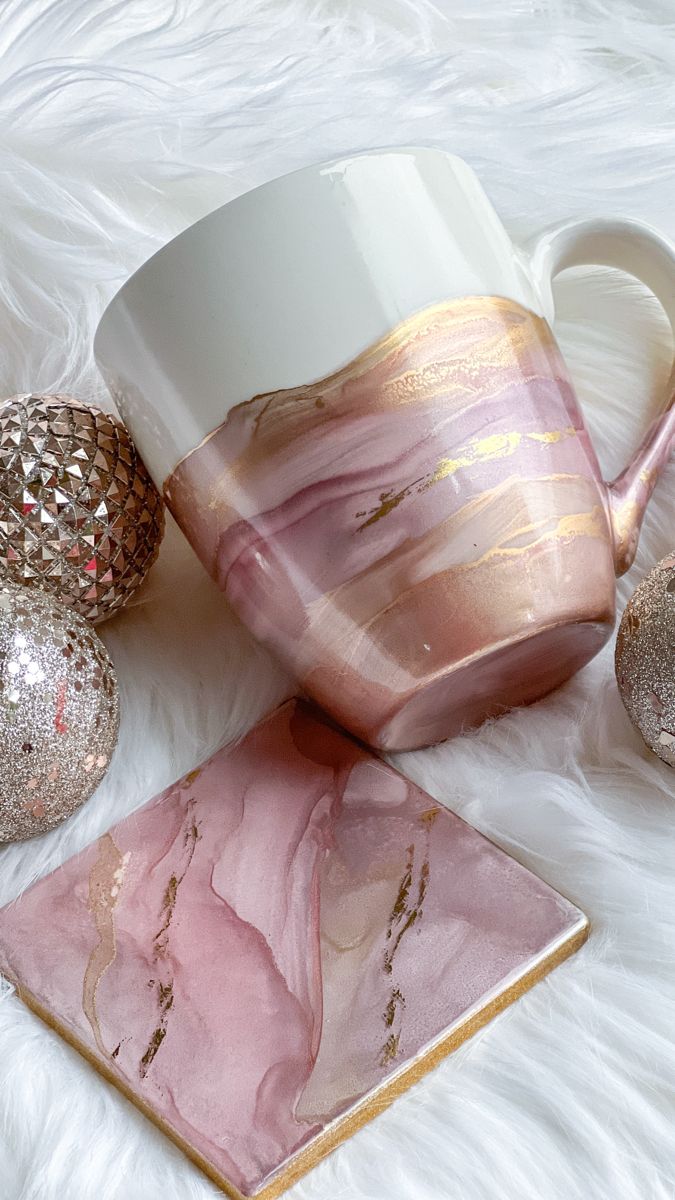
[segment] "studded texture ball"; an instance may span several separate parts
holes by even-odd
[[[0,405],[0,574],[21,583],[41,585],[95,624],[123,606],[141,583],[157,555],[164,528],[163,503],[123,424],[114,416],[65,396],[24,394],[13,397]]]
[[[114,670],[102,641],[86,621],[40,588],[28,588],[6,581],[0,584],[0,842],[25,838],[49,829],[67,817],[89,797],[105,774],[117,739],[119,720],[118,690]]]
[[[620,695],[630,717],[646,743],[656,754],[671,766],[675,766],[675,552],[662,559],[637,588],[625,610],[618,631],[615,656],[615,668]]]

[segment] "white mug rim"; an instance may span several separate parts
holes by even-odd
[[[158,248],[134,270],[109,300],[99,319],[93,341],[94,358],[98,360],[97,345],[104,331],[103,327],[114,317],[114,312],[126,294],[140,278],[181,241],[196,229],[217,218],[226,210],[244,205],[249,198],[268,192],[272,193],[281,185],[292,179],[330,172],[357,159],[382,158],[394,154],[408,154],[438,156],[459,163],[464,169],[473,170],[461,156],[438,147],[406,144],[363,149],[292,169],[245,190],[191,223]]]

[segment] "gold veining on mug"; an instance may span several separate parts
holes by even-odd
[[[451,358],[443,361],[435,361],[419,367],[408,368],[400,375],[394,377],[383,385],[382,396],[388,403],[399,405],[418,403],[423,399],[429,399],[442,391],[448,396],[471,396],[475,389],[461,384],[457,378],[456,364]],[[398,345],[404,345],[403,336]]]
[[[457,471],[510,456],[515,453],[525,439],[545,444],[554,444],[567,437],[577,436],[573,425],[563,429],[543,432],[526,432],[514,431],[489,435],[483,438],[475,438],[460,450],[457,458],[441,458],[435,470],[413,481],[397,492],[390,491],[380,494],[380,505],[370,511],[367,520],[356,528],[358,533],[387,515],[412,493],[421,494],[438,482],[454,475]],[[356,518],[363,516],[364,512],[356,512]]]
[[[226,465],[207,502],[215,510],[236,487],[240,478],[286,445],[298,421],[302,430],[340,418],[350,390],[367,376],[380,372],[399,356],[403,359],[401,371],[382,379],[372,393],[373,407],[386,411],[393,405],[424,405],[440,395],[449,412],[453,410],[453,400],[471,397],[483,401],[486,397],[486,378],[526,359],[534,347],[552,338],[546,320],[502,297],[473,296],[440,302],[410,316],[346,365],[314,382],[250,397],[231,408],[228,420],[235,422],[250,410],[250,441],[240,456]],[[222,426],[218,426],[204,437],[197,447],[181,458],[165,486],[166,500],[171,501],[171,483],[177,469],[194,454],[202,450]],[[524,365],[518,368],[522,380],[529,378]]]
[[[535,552],[572,543],[576,535],[597,540],[609,548],[610,530],[598,490],[593,481],[579,475],[556,472],[534,478],[519,479],[513,475],[476,495],[429,532],[406,540],[404,547],[396,547],[386,556],[307,605],[310,630],[321,626],[326,610],[349,614],[363,637],[369,637],[374,626],[381,627],[389,613],[404,606],[426,581],[442,579],[450,594],[462,579],[464,588],[471,575],[484,576],[486,566],[494,565],[507,574],[514,588],[527,585],[527,577],[518,573],[517,561]],[[382,604],[382,598],[390,593],[388,581],[393,568],[399,572],[399,580],[410,580],[403,586],[399,581],[393,598]],[[521,604],[519,593],[511,593],[511,605]],[[354,634],[350,623],[344,627],[344,637]],[[497,583],[494,575],[491,586],[505,587],[506,583]],[[524,539],[521,545],[513,546],[514,539]],[[454,548],[450,556],[445,548]]]
[[[576,436],[577,431],[575,427],[571,425],[560,430],[556,430],[548,432],[529,432],[526,436],[531,440],[547,444],[554,444],[566,437],[572,437]]]
[[[560,517],[555,535],[561,538],[580,537],[598,537],[606,539],[607,535],[607,521],[605,512],[602,506],[598,505],[589,512],[570,514]]]
[[[548,518],[527,525],[509,535],[508,539],[496,544],[480,556],[470,561],[457,564],[451,569],[457,572],[466,573],[474,570],[497,558],[519,557],[535,548],[552,541],[568,540],[574,537],[582,536],[607,540],[608,534],[606,514],[602,506],[598,505],[589,511],[567,514],[553,519],[557,522],[553,528],[545,531],[535,538],[528,541],[522,546],[515,547],[505,544],[517,535],[532,532],[550,522]]]
[[[626,570],[633,560],[638,534],[639,525],[638,521],[644,505],[630,496],[621,503],[612,502],[612,527],[614,539],[614,551],[617,570],[621,573]],[[650,489],[654,486],[652,480],[645,485]]]
[[[511,299],[475,296],[445,301],[408,318],[360,356],[321,380],[257,396],[230,410],[210,451],[184,463],[170,479],[174,511],[202,560],[241,617],[294,673],[303,688],[339,720],[376,746],[404,746],[440,739],[464,721],[477,722],[481,712],[531,700],[551,689],[597,650],[610,631],[613,601],[613,545],[606,493],[559,350],[545,320]],[[468,674],[460,664],[482,651],[523,665],[523,671],[497,668],[498,688],[490,684],[489,671]],[[530,664],[528,642],[542,634],[545,660],[542,670]],[[457,669],[458,690],[449,685]]]
[[[637,502],[631,499],[627,499],[621,504],[613,506],[613,523],[616,537],[618,542],[622,542],[631,535],[634,527],[636,514],[638,507]]]

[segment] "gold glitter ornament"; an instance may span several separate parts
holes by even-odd
[[[675,766],[675,552],[661,560],[637,588],[625,610],[618,630],[615,655],[615,669],[620,694],[629,716],[648,746],[669,765]]]
[[[119,720],[118,690],[114,671],[103,642],[85,620],[40,588],[27,588],[7,580],[0,582],[0,842],[24,838],[48,830],[68,816],[90,796],[104,776],[117,739]]]
[[[0,403],[0,573],[26,585],[38,583],[95,624],[123,606],[142,581],[157,555],[164,529],[163,503],[123,424],[116,417],[64,395],[21,394]]]

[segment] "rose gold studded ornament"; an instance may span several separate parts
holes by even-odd
[[[117,739],[119,716],[118,693],[114,670],[102,641],[86,621],[39,587],[27,588],[7,580],[0,583],[0,842],[20,839],[50,829],[72,813],[91,795],[105,774]]]
[[[618,686],[621,698],[631,720],[650,749],[671,767],[675,766],[675,553],[670,553],[657,564],[636,589],[623,614],[616,639],[615,666]]]
[[[114,416],[65,395],[22,394],[0,403],[0,573],[24,584],[39,584],[95,624],[122,607],[137,589],[157,555],[164,528],[163,503],[123,424]]]

